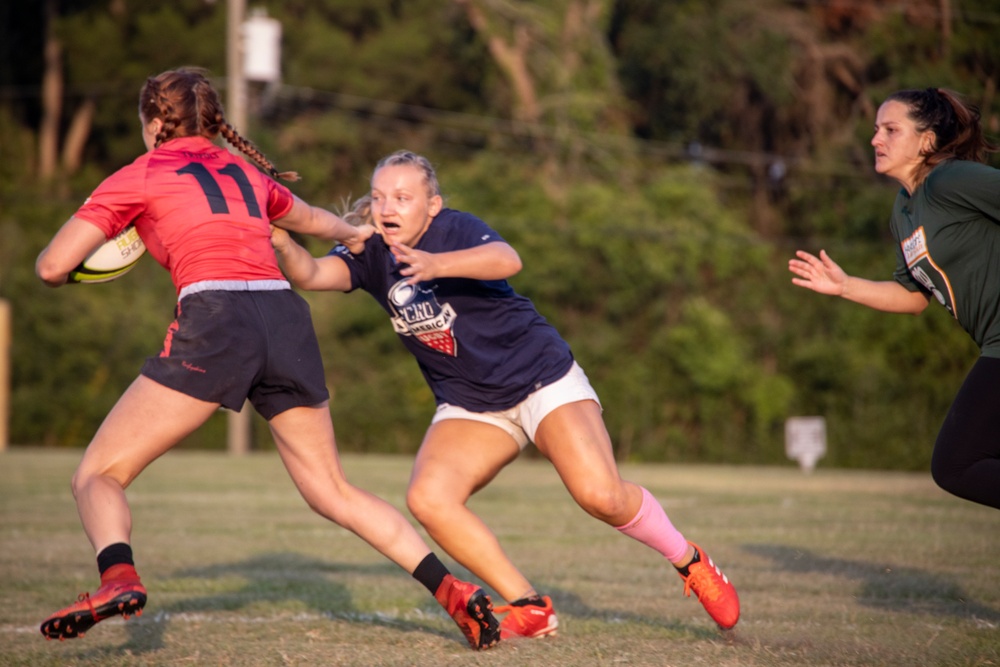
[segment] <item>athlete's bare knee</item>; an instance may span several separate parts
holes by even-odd
[[[407,507],[415,519],[422,524],[433,518],[432,502],[428,499],[428,495],[424,490],[423,485],[416,483],[411,483],[407,490],[406,497],[406,501]]]
[[[622,485],[588,485],[583,488],[574,491],[573,497],[583,510],[593,517],[605,522],[611,522],[622,515],[627,503],[627,496]]]
[[[71,488],[74,498],[79,498],[81,494],[95,482],[99,476],[96,472],[85,468],[82,466],[75,471],[70,483]]]
[[[71,492],[75,498],[78,498],[85,483],[84,480],[79,471],[75,472],[70,481]]]
[[[79,469],[74,474],[70,482],[71,490],[75,500],[79,501],[86,494],[114,492],[123,492],[126,486],[116,475],[108,472],[101,473]]]
[[[406,499],[407,505],[410,512],[418,522],[425,526],[432,525],[439,520],[448,512],[449,508],[460,505],[459,501],[446,497],[431,483],[424,483],[416,481],[408,487]]]

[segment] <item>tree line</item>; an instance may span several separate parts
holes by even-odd
[[[979,106],[988,132],[1000,135],[996,86],[1000,72],[1000,11],[988,0],[555,0],[541,4],[524,0],[278,0],[256,3],[283,24],[281,84],[251,84],[249,135],[281,169],[297,170],[305,178],[292,189],[333,209],[364,192],[376,159],[402,146],[424,154],[437,166],[448,205],[477,213],[516,247],[526,268],[511,280],[567,338],[602,398],[607,423],[622,460],[775,463],[784,462],[783,425],[790,415],[824,415],[830,443],[825,465],[914,469],[927,467],[932,441],[951,397],[978,351],[941,307],[918,318],[884,315],[791,287],[785,264],[796,248],[827,249],[851,273],[885,279],[895,264],[886,221],[896,187],[873,174],[869,138],[879,100],[899,87],[953,87]],[[12,443],[82,446],[147,356],[156,353],[176,299],[167,274],[149,259],[115,283],[48,290],[33,275],[33,257],[96,184],[142,151],[136,113],[137,91],[146,76],[181,65],[206,66],[225,90],[225,2],[207,0],[47,0],[4,5],[0,18],[0,295],[13,305]],[[433,407],[432,397],[377,305],[359,295],[308,294],[324,354],[338,436],[347,450],[413,453]],[[222,418],[187,439],[185,447],[223,447]],[[268,447],[266,428],[258,421],[257,444]],[[330,249],[309,241],[317,255]]]

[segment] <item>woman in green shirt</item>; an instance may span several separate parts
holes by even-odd
[[[897,266],[892,281],[872,281],[848,275],[822,250],[818,257],[800,250],[788,264],[795,284],[820,293],[837,296],[886,312],[920,314],[933,297],[947,308],[980,347],[981,354],[960,389],[946,417],[935,444],[931,467],[935,482],[945,490],[965,499],[1000,509],[1000,171],[984,164],[987,153],[998,150],[983,135],[979,112],[950,90],[904,90],[891,94],[878,109],[872,146],[875,150],[875,170],[898,181],[902,185],[893,207],[890,225],[896,244]]]

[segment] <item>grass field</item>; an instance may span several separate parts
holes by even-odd
[[[571,502],[551,467],[537,460],[518,461],[472,501],[531,580],[554,599],[562,623],[558,638],[504,643],[485,653],[469,651],[457,629],[422,587],[351,534],[313,515],[299,498],[275,454],[261,453],[239,458],[213,453],[172,452],[149,468],[130,489],[137,565],[151,596],[143,617],[107,620],[76,641],[46,642],[37,630],[40,620],[97,583],[94,559],[78,521],[67,484],[81,452],[19,449],[0,454],[0,665],[289,666],[348,665],[785,666],[859,666],[1000,665],[1000,512],[955,499],[936,489],[927,474],[819,470],[808,476],[796,469],[663,465],[623,466],[623,475],[650,488],[685,535],[701,544],[725,570],[740,591],[744,614],[733,632],[720,632],[694,599],[683,598],[681,581],[658,555],[587,516]],[[401,507],[410,459],[351,455],[344,460],[350,479]],[[469,574],[445,558],[459,576]]]

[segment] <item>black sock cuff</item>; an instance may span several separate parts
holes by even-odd
[[[701,561],[701,556],[700,552],[698,548],[694,548],[694,554],[691,561],[683,567],[674,566],[683,576],[687,577],[690,573],[689,569],[691,565]]]
[[[107,547],[100,552],[97,557],[97,563],[100,573],[102,574],[114,565],[123,564],[134,565],[132,549],[130,545],[126,543],[115,543]]]
[[[511,602],[510,605],[515,607],[534,606],[544,607],[545,603],[544,599],[536,594],[531,596],[530,596]]]
[[[450,573],[446,566],[442,563],[436,555],[432,552],[425,557],[413,572],[412,576],[422,584],[434,595],[437,591],[445,577]]]

